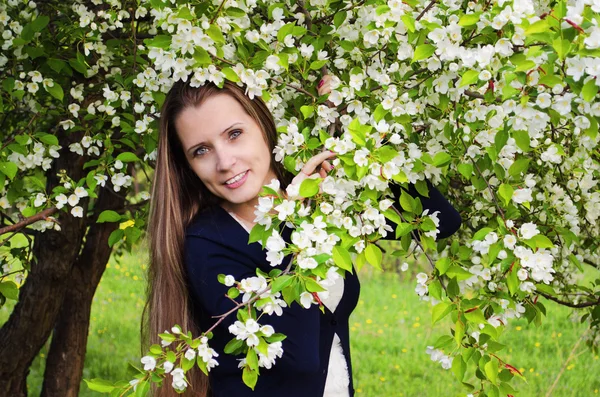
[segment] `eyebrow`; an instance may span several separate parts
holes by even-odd
[[[196,144],[195,144],[192,146],[186,151],[188,154],[189,155],[193,154],[193,151],[198,147],[204,144],[206,142],[200,142]],[[244,124],[241,122],[236,122],[234,123],[222,131],[219,135],[221,135],[230,130],[237,125]]]

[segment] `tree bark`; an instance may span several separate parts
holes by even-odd
[[[0,330],[0,396],[22,397],[27,395],[26,380],[30,365],[49,336],[55,324],[70,277],[71,268],[81,248],[86,223],[85,218],[76,218],[69,213],[61,212],[58,218],[62,231],[48,230],[35,238],[33,249],[34,259],[25,283],[20,290],[19,300],[8,320]],[[71,142],[81,138],[74,134],[68,136],[62,131],[57,134],[62,147],[61,154],[47,174],[47,192],[61,183],[57,175],[59,170],[64,169],[76,181],[83,176],[83,158],[68,150],[68,146]],[[87,200],[83,200],[81,206],[87,207]]]
[[[53,397],[77,397],[83,372],[93,296],[104,271],[112,250],[108,244],[109,235],[120,225],[116,223],[92,223],[87,234],[84,247],[72,268],[69,284],[54,331],[45,369],[42,396]],[[122,207],[125,203],[123,198],[104,189],[100,193],[94,211],[97,215],[107,208],[113,209]]]

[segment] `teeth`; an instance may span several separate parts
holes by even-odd
[[[229,185],[234,183],[242,179],[245,175],[247,171],[243,173],[236,176],[237,177],[232,178],[229,180],[224,183],[228,185]]]

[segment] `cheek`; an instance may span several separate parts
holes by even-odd
[[[210,184],[211,180],[211,177],[208,166],[202,165],[198,163],[195,163],[190,165],[191,168],[196,175],[200,180],[200,181],[206,185]]]

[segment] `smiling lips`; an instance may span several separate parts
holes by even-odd
[[[224,184],[227,187],[232,189],[240,186],[244,183],[247,178],[248,172],[248,170],[247,170],[226,181]]]

